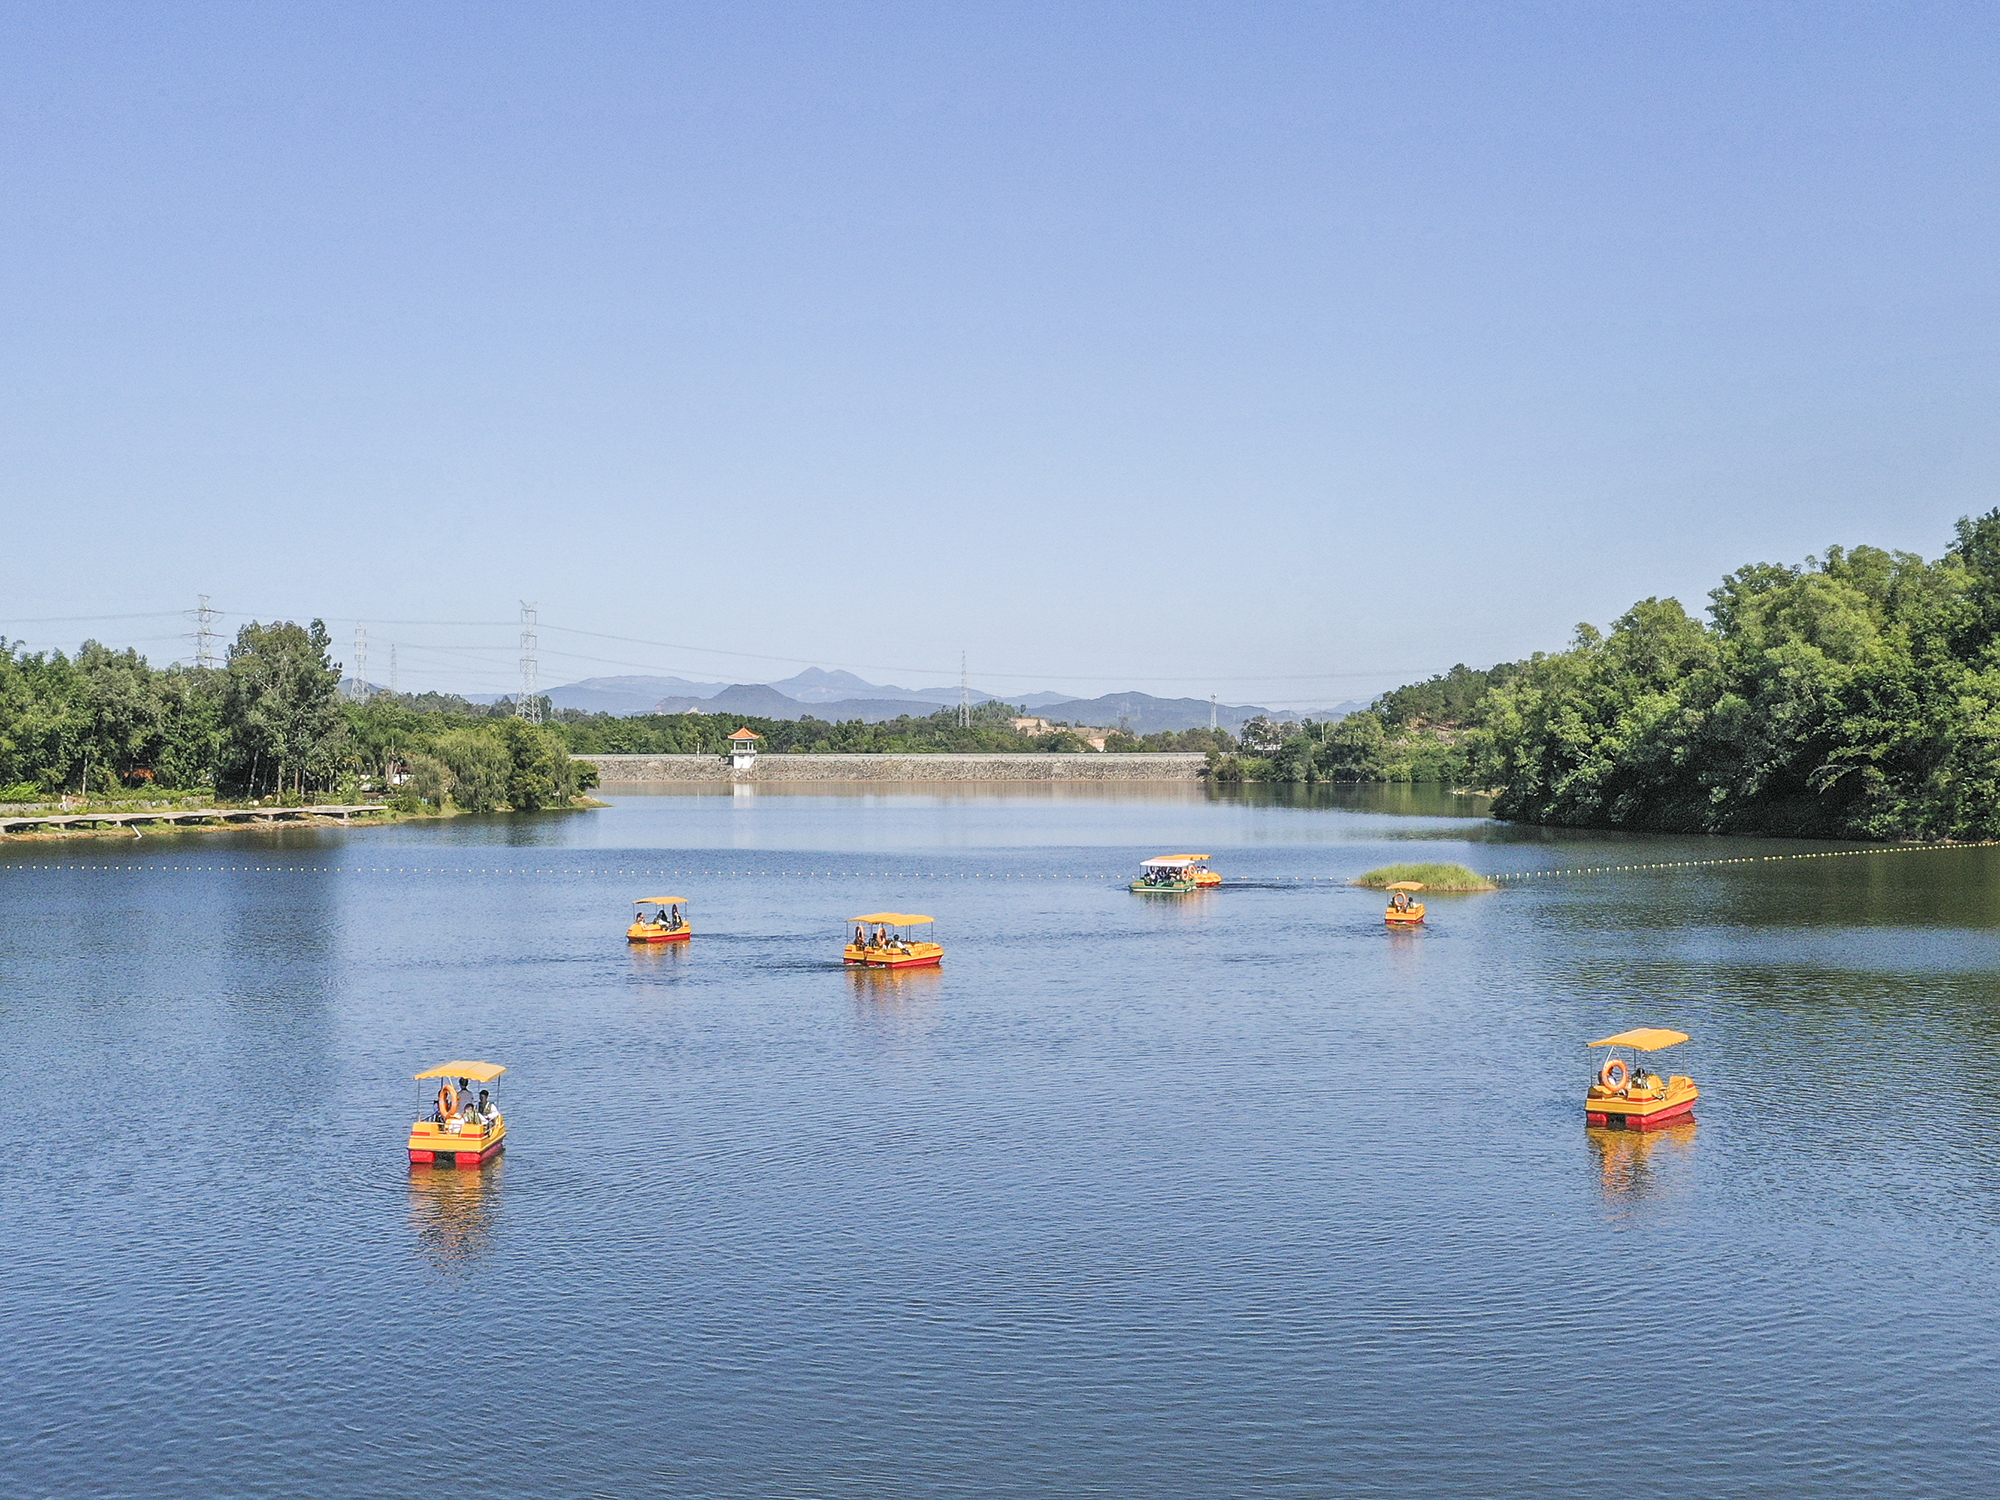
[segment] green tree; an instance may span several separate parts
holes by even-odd
[[[455,788],[455,779],[449,766],[439,757],[421,752],[414,752],[408,757],[407,770],[409,788],[416,797],[434,809],[443,809]]]
[[[87,757],[86,715],[70,664],[59,652],[48,655],[20,653],[18,645],[0,642],[0,782],[34,784],[52,792],[69,786],[72,775],[79,775]]]
[[[330,639],[322,622],[315,619],[307,629],[290,622],[245,624],[230,648],[224,674],[223,719],[228,735],[229,780],[259,795],[267,784],[278,792],[302,792],[308,779],[323,781],[336,770],[345,725],[338,701],[340,671],[330,659]]]
[[[502,725],[502,736],[511,762],[506,785],[506,800],[515,811],[528,812],[570,805],[576,788],[575,767],[561,738],[544,727],[513,718]]]
[[[172,667],[154,677],[162,708],[162,720],[151,763],[161,786],[176,788],[214,787],[229,739],[224,717],[225,679],[220,669]]]
[[[486,727],[455,729],[439,736],[432,747],[435,755],[449,770],[452,782],[450,796],[459,806],[474,812],[494,812],[506,802],[514,762],[502,737]]]

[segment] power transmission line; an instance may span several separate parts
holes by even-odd
[[[809,658],[726,650],[554,625],[550,628],[584,638],[627,643],[692,654],[726,656],[752,660],[818,665],[827,658]],[[1427,674],[1425,667],[1338,672],[1231,675],[1229,680],[1239,683],[1298,683],[1400,679],[1419,680]],[[1113,677],[1129,683],[1183,683],[1187,677],[1134,676],[1113,670],[1084,674],[1031,671],[992,671],[985,675],[1006,680],[1035,679],[1050,682],[1100,682]],[[193,612],[208,636],[206,664],[216,664],[212,624],[219,618],[283,618],[285,611],[250,613],[213,609],[204,595],[201,609]],[[10,622],[13,626],[189,616],[188,610],[153,613],[19,619]],[[411,620],[374,621],[388,625],[472,628],[502,626],[509,622],[469,620]],[[848,669],[913,672],[934,676],[944,675],[934,667],[848,662]],[[556,653],[576,660],[661,671],[657,663],[606,659],[579,653]],[[523,604],[523,621],[530,636],[539,629],[534,605]],[[962,700],[969,697],[965,653],[961,653]],[[202,661],[203,630],[194,633],[198,661]],[[320,616],[332,623],[354,623],[351,617]],[[702,670],[676,666],[675,671]],[[478,650],[505,650],[498,646]]]
[[[714,655],[815,667],[831,659],[823,655],[812,658],[748,652],[654,640],[552,624],[550,629],[573,635],[701,655]],[[1300,682],[1399,677],[1409,679],[1423,676],[1423,668],[1400,668],[1383,670],[1267,675],[1229,675],[1234,682]],[[1110,678],[1129,682],[1176,683],[1188,681],[1187,676],[1135,676],[1114,670],[1085,674],[1066,674],[1038,671],[983,671],[986,676],[1006,679],[1097,682]],[[504,626],[507,622],[471,620],[377,620],[391,625],[483,627]],[[849,661],[848,670],[891,671],[943,675],[937,666],[898,665]],[[612,665],[653,666],[569,653],[581,660],[599,660]],[[346,617],[320,616],[338,624]]]

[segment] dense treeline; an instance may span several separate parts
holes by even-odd
[[[959,725],[957,708],[947,708],[919,717],[908,716],[873,724],[856,720],[835,723],[809,718],[796,721],[697,713],[619,717],[564,712],[556,726],[577,753],[676,754],[722,754],[728,749],[728,735],[745,726],[762,736],[764,753],[851,753],[1084,752],[1090,748],[1074,730],[1055,726],[1048,734],[1026,734],[1014,729],[1011,721],[1022,711],[997,700],[972,707],[969,726]],[[1114,733],[1105,736],[1106,752],[1177,751],[1200,753],[1215,749],[1235,749],[1236,740],[1224,733],[1203,729],[1136,736]]]
[[[1710,593],[1709,622],[1694,621],[1673,599],[1647,599],[1633,606],[1605,635],[1582,625],[1570,650],[1530,660],[1482,705],[1479,760],[1501,816],[1573,825],[1871,837],[1994,837],[2000,834],[2000,510],[1959,522],[1953,546],[1937,561],[1861,545],[1794,566],[1759,564],[1739,568]]]
[[[364,705],[344,702],[325,627],[316,620],[307,628],[288,622],[243,626],[220,668],[151,668],[139,654],[88,642],[74,655],[33,653],[0,640],[0,798],[16,802],[56,795],[114,796],[135,791],[206,791],[227,797],[305,799],[330,794],[351,801],[369,784],[392,791],[407,804],[529,810],[570,804],[584,783],[560,733],[464,705],[424,710],[385,694]]]
[[[1212,730],[1108,738],[1105,749],[1207,751],[1217,781],[1438,781],[1493,790],[1500,817],[1579,826],[1871,837],[2000,837],[2000,510],[1959,522],[1953,544],[1938,561],[1861,545],[1792,564],[1740,567],[1711,592],[1706,623],[1690,617],[1676,599],[1639,601],[1605,633],[1582,624],[1568,650],[1480,670],[1463,667],[1388,694],[1368,709],[1329,723],[1250,721],[1240,741]],[[740,717],[699,713],[622,718],[566,713],[539,727],[513,717],[509,705],[481,706],[437,694],[344,703],[323,625],[246,625],[220,668],[150,668],[140,655],[88,642],[72,659],[0,643],[0,798],[167,787],[242,796],[354,795],[371,783],[414,805],[531,809],[568,804],[593,777],[569,753],[723,753]],[[878,724],[748,719],[769,752],[1082,751],[1074,730],[1020,734],[1010,705],[989,703],[960,726],[955,709]]]
[[[1287,780],[1437,780],[1494,790],[1496,815],[1540,823],[1653,830],[1865,837],[2000,838],[2000,510],[1959,521],[1954,542],[1939,560],[1867,546],[1832,549],[1799,565],[1755,564],[1738,569],[1709,594],[1708,620],[1693,619],[1674,598],[1639,601],[1605,632],[1581,624],[1569,649],[1477,672],[1464,668],[1399,691],[1333,725],[1303,725],[1267,744],[1245,732],[1255,758],[1218,758],[1216,775]]]
[[[364,789],[387,791],[403,803],[481,810],[567,806],[595,774],[568,759],[571,753],[723,754],[730,734],[746,724],[764,737],[764,751],[864,752],[1085,751],[1090,747],[1068,727],[1030,736],[1012,727],[1018,710],[1000,702],[978,705],[963,726],[953,708],[879,724],[773,720],[701,713],[620,718],[565,711],[539,727],[515,717],[512,704],[479,705],[451,695],[373,693],[363,704],[344,700],[326,629],[318,622],[246,625],[219,668],[152,667],[138,653],[87,642],[75,655],[28,653],[0,639],[0,800],[20,802],[61,795],[109,797],[148,791],[203,791],[234,798],[357,798]],[[1235,749],[1232,737],[1203,729],[1138,737],[1112,733],[1106,751]]]
[[[1387,693],[1368,708],[1336,720],[1287,722],[1257,718],[1244,725],[1241,755],[1212,754],[1211,774],[1217,781],[1344,782],[1443,782],[1462,786],[1474,775],[1477,727],[1487,694],[1520,670],[1514,663],[1477,671],[1462,664],[1437,677]]]

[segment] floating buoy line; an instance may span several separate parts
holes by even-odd
[[[3,861],[0,870],[6,874],[94,872],[215,874],[219,873],[448,875],[635,879],[643,877],[666,877],[1009,881],[1125,881],[1123,874],[1066,872],[1046,873],[924,872],[888,870],[795,870],[632,867],[601,868],[261,865],[206,863],[175,865],[154,862],[96,863]],[[1497,883],[1569,878],[1608,873],[1647,872],[2000,847],[2000,840],[1968,842],[1879,845],[1852,849],[1586,866],[1494,873],[1484,877]],[[1251,889],[1316,883],[1361,890],[1348,877],[1321,875],[1274,875],[1224,883],[1223,888]]]
[[[1655,871],[1792,861],[1835,859],[1860,856],[1977,849],[2000,847],[2000,840],[1987,841],[1880,845],[1852,849],[1613,865],[1603,865],[1492,874],[1487,877],[1497,882],[1573,877],[1603,873]]]
[[[89,864],[63,862],[44,865],[0,865],[8,873],[63,873],[81,871],[152,873],[368,873],[421,875],[541,876],[634,879],[642,877],[747,877],[762,878],[1034,881],[1038,880],[1107,881],[1126,882],[1123,874],[1071,873],[916,872],[885,870],[785,870],[622,867],[601,869],[506,867],[401,867],[203,864],[172,866],[151,863]],[[1280,876],[1238,882],[1242,888],[1282,884],[1328,883],[1343,886],[1349,883],[1340,876]]]

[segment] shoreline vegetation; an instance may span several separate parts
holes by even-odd
[[[745,726],[761,736],[760,754],[917,754],[1000,753],[1027,754],[1215,753],[1236,751],[1238,739],[1224,731],[1201,728],[1136,735],[1113,729],[1103,733],[1104,751],[1095,751],[1076,726],[1052,725],[1047,733],[1027,733],[1013,727],[1024,710],[999,700],[971,706],[968,724],[959,724],[959,709],[950,706],[922,716],[904,716],[883,722],[768,719],[756,716],[688,712],[617,717],[564,710],[552,714],[552,725],[576,754],[725,755],[730,750],[729,735]]]
[[[83,822],[67,826],[0,827],[0,842],[29,844],[88,838],[135,839],[222,832],[264,832],[317,828],[378,827],[466,816],[470,811],[452,804],[442,808],[399,809],[386,802],[343,806],[337,803],[291,805],[201,802],[179,805],[129,806],[113,801],[99,800],[65,809],[51,808],[47,816],[87,819],[98,813],[121,821]],[[563,811],[579,811],[606,807],[611,804],[580,794]],[[0,824],[10,818],[45,815],[13,811],[0,804]]]
[[[1536,824],[1645,831],[1933,841],[2000,838],[2000,509],[1961,521],[1939,560],[1862,545],[1792,564],[1747,564],[1712,589],[1704,622],[1671,598],[1642,599],[1604,632],[1583,623],[1566,649],[1480,669],[1464,666],[1388,693],[1364,710],[1327,722],[1251,719],[1237,735],[1204,728],[1139,736],[1111,731],[1095,752],[1072,726],[1025,734],[1012,704],[982,703],[962,725],[954,708],[881,723],[777,720],[696,712],[621,718],[542,706],[544,723],[516,716],[514,704],[373,691],[349,701],[322,622],[244,625],[220,667],[150,667],[138,653],[86,642],[73,658],[0,641],[0,811],[45,801],[200,794],[247,801],[380,800],[401,815],[569,808],[596,783],[596,770],[574,754],[721,755],[740,726],[760,734],[764,754],[1200,752],[1210,784],[1423,783],[1487,790],[1493,817]]]
[[[728,754],[730,734],[745,726],[760,734],[764,753],[1096,753],[1076,729],[1058,725],[1045,734],[1022,734],[1012,722],[1019,710],[1000,702],[977,705],[963,726],[954,708],[882,723],[768,720],[753,716],[691,713],[623,718],[556,709],[541,699],[542,723],[519,717],[511,700],[488,705],[445,694],[400,694],[372,689],[347,697],[325,625],[246,624],[218,667],[150,666],[141,654],[87,640],[75,655],[32,653],[0,637],[0,812],[206,795],[222,801],[300,804],[381,800],[400,813],[535,811],[573,806],[596,782],[596,769],[571,757],[590,754]],[[1227,733],[1199,729],[1141,735],[1106,733],[1104,752],[1233,750],[1238,742]]]
[[[1497,883],[1461,865],[1444,863],[1405,863],[1381,867],[1361,875],[1351,882],[1354,886],[1376,889],[1385,888],[1392,883],[1411,881],[1420,883],[1427,892],[1487,892],[1499,889]]]
[[[0,814],[55,803],[58,812],[143,810],[148,802],[195,806],[204,799],[242,809],[378,802],[401,817],[452,812],[536,811],[574,806],[595,781],[594,767],[574,761],[560,732],[505,713],[422,711],[395,695],[346,700],[325,627],[317,620],[306,628],[290,622],[244,625],[220,667],[150,667],[140,654],[87,641],[75,656],[26,652],[0,639]]]
[[[1671,597],[1639,600],[1606,631],[1579,624],[1567,649],[1481,670],[1464,667],[1386,695],[1369,708],[1330,724],[1246,725],[1242,749],[1211,758],[1214,781],[1337,782],[1424,781],[1488,790],[1493,817],[1532,824],[1641,831],[1903,841],[1973,841],[2000,838],[2000,509],[1958,521],[1952,541],[1938,560],[1869,546],[1833,547],[1798,564],[1753,563],[1733,571],[1710,594],[1704,622]]]

